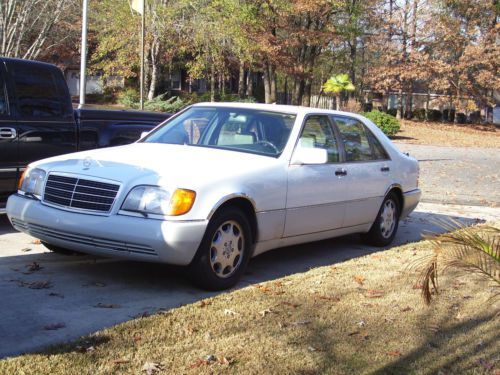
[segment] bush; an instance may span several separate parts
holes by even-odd
[[[426,112],[424,108],[421,108],[414,110],[413,114],[413,118],[418,121],[425,121],[426,118],[425,113]]]
[[[176,96],[170,98],[165,100],[166,93],[157,96],[151,100],[146,101],[144,104],[144,108],[147,110],[161,112],[174,113],[179,111],[189,103],[184,102],[180,97]]]
[[[395,117],[380,111],[374,111],[370,112],[366,112],[361,114],[366,117],[376,124],[387,136],[392,136],[396,134],[400,129],[400,123]]]
[[[137,108],[140,97],[138,91],[132,88],[126,88],[118,94],[118,103],[119,103],[129,108]]]

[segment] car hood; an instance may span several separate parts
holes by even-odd
[[[126,184],[149,184],[170,187],[181,187],[195,189],[203,185],[213,183],[246,174],[251,174],[260,170],[264,171],[268,168],[277,165],[278,159],[270,157],[241,152],[194,146],[150,143],[136,143],[130,145],[80,152],[58,156],[32,163],[32,167],[42,168],[48,172],[57,172],[96,177]]]

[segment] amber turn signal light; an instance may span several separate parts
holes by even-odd
[[[196,196],[196,192],[191,190],[183,189],[176,189],[172,196],[170,200],[169,209],[169,215],[176,216],[184,214],[190,211],[194,203]]]

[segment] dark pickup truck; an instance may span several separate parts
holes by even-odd
[[[149,130],[170,116],[168,114],[131,111],[83,109],[73,109],[70,95],[62,71],[55,66],[40,62],[6,58],[0,57],[0,213],[4,212],[7,197],[17,189],[17,182],[25,168],[30,162],[55,155],[97,148],[127,144],[138,140],[142,132]]]

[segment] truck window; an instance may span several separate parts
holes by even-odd
[[[5,84],[4,79],[0,71],[0,115],[7,115],[8,113],[8,107],[6,94],[5,89]]]
[[[62,104],[58,92],[54,75],[52,71],[42,66],[18,64],[14,66],[13,73],[13,77],[17,98],[19,111],[21,115],[29,117],[58,117],[62,115]]]

